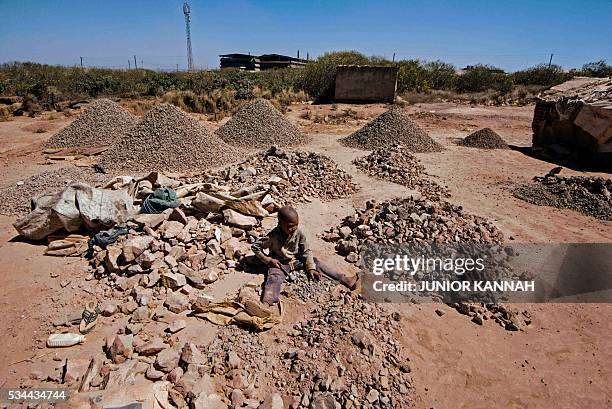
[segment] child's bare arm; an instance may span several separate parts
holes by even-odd
[[[251,248],[256,257],[260,260],[267,265],[274,259],[264,253],[264,249],[268,249],[270,246],[270,236],[265,236],[260,238],[256,242],[252,244]]]

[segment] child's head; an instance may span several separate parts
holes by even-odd
[[[293,208],[289,206],[284,206],[279,209],[278,214],[278,226],[285,234],[289,235],[293,234],[296,230],[299,224],[299,217],[297,211]]]

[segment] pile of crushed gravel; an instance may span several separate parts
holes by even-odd
[[[612,179],[605,179],[601,177],[584,177],[578,176],[568,177],[551,176],[542,178],[535,178],[533,182],[516,187],[512,192],[515,197],[537,205],[550,206],[558,208],[568,208],[602,220],[612,220]]]
[[[352,134],[340,140],[343,145],[351,147],[370,150],[400,144],[412,152],[421,153],[443,151],[442,146],[436,142],[410,118],[408,114],[398,107],[393,107],[374,120]]]
[[[104,183],[112,178],[108,175],[96,173],[90,168],[86,168],[66,167],[51,171],[46,171],[19,182],[3,187],[0,191],[0,201],[3,205],[0,208],[0,214],[7,215],[17,215],[22,216],[28,214],[31,208],[31,199],[36,196],[46,193],[50,193],[60,191],[73,182],[82,182],[87,183],[93,186]]]
[[[406,148],[400,145],[395,145],[388,148],[383,148],[375,150],[371,154],[354,160],[353,163],[361,170],[373,177],[402,185],[412,189],[417,189],[431,200],[438,200],[444,197],[449,197],[450,195],[447,189],[426,178],[424,173],[425,169],[419,160]]]
[[[67,126],[51,137],[45,144],[45,148],[62,148],[82,146],[103,145],[112,145],[118,140],[125,131],[135,125],[137,121],[136,117],[113,101],[106,99],[97,99],[89,104],[84,112],[80,116]]]
[[[216,131],[216,135],[226,142],[230,144],[247,148],[266,148],[271,145],[286,146],[295,146],[304,144],[308,141],[308,137],[299,130],[296,126],[291,123],[268,101],[264,99],[258,99],[245,105],[239,110],[233,116],[228,122]]]
[[[502,137],[490,128],[483,128],[469,135],[463,139],[460,143],[461,145],[471,147],[483,149],[509,149],[509,147]]]
[[[242,152],[238,149],[227,144],[217,137],[210,134],[206,128],[195,119],[183,112],[174,105],[162,104],[153,108],[110,149],[101,156],[100,163],[105,170],[154,171],[186,172],[221,166],[240,160]]]

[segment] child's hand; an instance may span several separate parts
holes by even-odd
[[[321,274],[318,270],[314,269],[309,269],[307,272],[310,280],[319,281],[321,280]]]
[[[269,267],[274,268],[281,269],[281,264],[279,260],[275,259],[271,259],[269,263],[268,264]]]

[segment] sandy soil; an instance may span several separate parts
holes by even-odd
[[[603,408],[612,406],[612,392],[608,384],[612,374],[612,345],[609,340],[612,327],[612,307],[607,304],[540,304],[515,306],[532,312],[535,322],[524,332],[508,332],[490,321],[479,327],[444,305],[390,305],[386,307],[401,312],[401,342],[409,352],[414,383],[414,408],[474,408],[497,407],[519,408],[578,407]],[[508,191],[509,186],[545,173],[555,165],[534,159],[515,150],[489,152],[455,145],[455,140],[485,126],[493,128],[511,145],[530,146],[532,107],[474,107],[452,104],[419,104],[406,109],[446,150],[442,152],[418,155],[432,177],[450,189],[453,201],[471,212],[492,219],[510,241],[544,243],[571,242],[612,242],[612,224],[566,210],[535,206],[516,199]],[[44,341],[54,322],[79,314],[86,299],[98,283],[85,280],[83,260],[43,257],[43,247],[17,240],[11,225],[13,218],[0,216],[0,239],[2,326],[5,330],[0,347],[0,387],[39,385],[37,370],[45,377],[63,358],[88,357],[94,351],[99,351],[106,335],[115,334],[126,318],[103,318],[85,345],[60,351],[46,350]],[[314,201],[300,207],[304,227],[318,256],[341,268],[355,270],[335,254],[331,245],[318,239],[318,235],[369,199],[383,200],[412,193],[401,186],[372,179],[357,170],[350,161],[367,152],[343,147],[336,142],[338,138],[355,130],[386,109],[382,104],[338,106],[295,105],[287,114],[288,118],[315,135],[309,149],[328,155],[353,176],[362,189],[352,197],[325,203]],[[0,158],[4,185],[62,164],[46,164],[40,146],[54,131],[69,122],[63,117],[56,120],[22,118],[0,124]],[[197,320],[180,334],[180,341],[214,336],[216,328]],[[260,278],[238,274],[220,281],[214,290],[216,294],[230,293],[242,282]],[[289,306],[289,321],[274,329],[275,334],[284,331],[300,318],[300,306]],[[349,117],[328,118],[349,108],[356,113]],[[51,129],[45,133],[34,133],[43,123]],[[317,123],[312,120],[318,114],[324,121]],[[435,308],[447,312],[439,318]],[[566,168],[563,173],[579,174]]]

